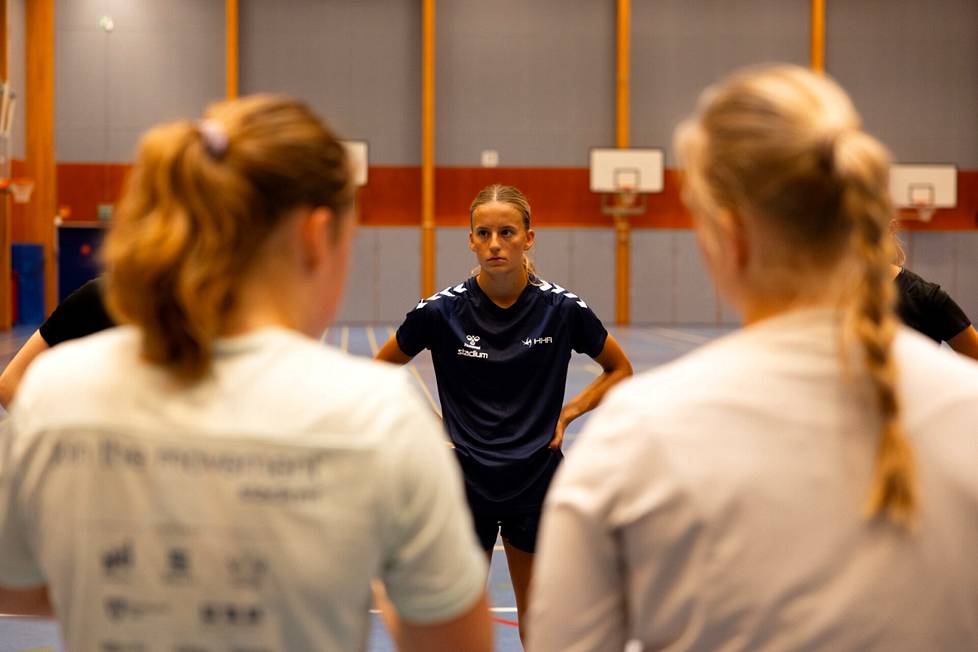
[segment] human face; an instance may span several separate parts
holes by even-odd
[[[482,272],[489,274],[509,274],[523,271],[523,254],[533,246],[534,231],[524,227],[522,216],[517,208],[509,204],[497,201],[480,205],[473,213],[469,247],[476,255]]]

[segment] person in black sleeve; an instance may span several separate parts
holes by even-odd
[[[445,424],[465,476],[467,496],[480,543],[490,558],[497,534],[501,532],[520,616],[524,613],[544,495],[562,458],[561,445],[567,424],[595,407],[610,387],[633,373],[628,358],[584,300],[565,288],[537,277],[525,253],[534,243],[534,232],[530,227],[530,206],[521,192],[511,186],[492,185],[480,191],[470,206],[470,247],[480,263],[475,276],[420,301],[377,355],[378,360],[404,364],[425,348],[431,351]],[[572,401],[563,404],[567,370],[572,350],[591,356],[604,371]]]
[[[978,360],[978,333],[965,313],[958,305],[938,284],[927,281],[905,267],[892,265],[898,291],[897,312],[902,321],[908,326],[938,342],[946,342],[957,352]]]
[[[114,323],[107,313],[102,296],[102,282],[100,277],[86,283],[69,295],[17,352],[0,376],[0,403],[5,409],[9,406],[26,369],[37,356],[51,347],[66,341],[83,337],[113,327]]]

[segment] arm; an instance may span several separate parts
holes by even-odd
[[[35,331],[27,341],[15,355],[0,375],[0,403],[5,409],[9,407],[26,370],[33,360],[41,353],[50,348],[39,332]]]
[[[528,617],[528,649],[538,652],[593,652],[625,649],[628,629],[624,562],[616,548],[615,537],[599,520],[571,505],[552,500],[550,494],[547,500],[534,566]],[[588,493],[577,487],[573,488],[581,493]]]
[[[375,600],[382,613],[383,620],[393,641],[400,652],[421,652],[425,650],[458,650],[464,652],[492,652],[492,626],[489,614],[489,603],[484,593],[471,608],[451,620],[439,623],[415,624],[402,620],[394,608],[382,593],[382,586],[375,584]]]
[[[54,618],[53,609],[49,599],[48,590],[46,584],[36,587],[15,589],[0,587],[0,613],[19,616],[36,616]]]
[[[978,361],[978,332],[973,325],[970,325],[953,337],[948,340],[948,344],[956,351],[961,354],[972,358]]]
[[[399,365],[403,365],[411,361],[413,357],[406,354],[399,347],[396,336],[392,336],[381,348],[375,356],[375,360],[391,363]]]
[[[602,352],[593,359],[602,367],[603,372],[583,390],[562,408],[553,438],[549,444],[550,448],[557,448],[561,446],[566,428],[572,421],[596,407],[607,392],[613,386],[633,373],[631,365],[627,357],[613,336],[608,333]]]

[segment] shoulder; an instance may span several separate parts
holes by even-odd
[[[474,281],[474,276],[455,285],[446,287],[430,296],[419,300],[415,307],[408,314],[420,311],[427,313],[435,313],[444,312],[452,307],[453,303],[463,298],[471,298],[471,285]]]
[[[572,291],[555,282],[551,282],[534,276],[531,280],[531,286],[537,294],[550,304],[561,308],[562,310],[571,311],[578,309],[589,309],[589,307],[583,298]]]
[[[897,284],[900,289],[901,293],[917,298],[934,298],[943,294],[943,290],[939,284],[925,280],[925,279],[907,268],[901,268],[900,273],[896,276]]]
[[[123,326],[102,331],[84,338],[67,341],[42,353],[29,367],[15,399],[15,405],[22,406],[28,403],[42,403],[49,400],[68,401],[72,397],[96,391],[114,376],[124,381],[133,365],[139,363],[139,333],[133,326]]]
[[[942,402],[961,399],[978,401],[978,363],[966,357],[947,350],[943,350],[932,341],[915,331],[905,327],[901,327],[894,342],[894,349],[901,372],[901,383],[905,388],[905,394],[912,400],[927,398],[924,402],[937,409]]]

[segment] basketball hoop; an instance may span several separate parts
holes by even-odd
[[[908,196],[909,202],[917,214],[918,218],[921,222],[930,222],[934,214],[935,210],[934,200],[935,198],[935,191],[933,185],[929,183],[910,183],[908,187]]]
[[[927,223],[931,221],[936,210],[932,202],[914,202],[914,210],[916,211],[918,219],[922,222]]]
[[[10,193],[15,203],[22,204],[29,202],[34,188],[34,183],[32,179],[24,178],[12,178],[10,179],[0,179],[0,191]]]
[[[617,218],[622,217],[644,214],[646,211],[646,198],[645,194],[639,193],[636,187],[631,185],[622,185],[614,194],[602,194],[602,212]]]

